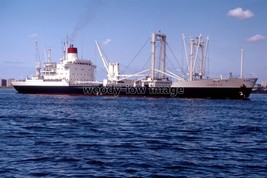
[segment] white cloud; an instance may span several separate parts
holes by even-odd
[[[253,42],[262,41],[267,39],[266,37],[260,34],[255,34],[257,35],[254,35],[247,39],[248,42]]]
[[[108,45],[111,41],[111,39],[109,38],[107,39],[104,41],[103,40],[103,45]]]
[[[32,38],[34,38],[38,36],[38,34],[37,33],[33,33],[29,36]]]
[[[247,9],[248,10],[243,10],[242,8],[238,7],[237,8],[230,10],[229,10],[227,15],[230,16],[235,17],[241,20],[242,20],[253,17],[254,16],[253,12]]]

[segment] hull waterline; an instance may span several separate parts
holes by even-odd
[[[158,88],[136,87],[98,87],[78,86],[80,87],[74,86],[14,86],[18,93],[29,94],[54,94],[73,95],[96,96],[124,96],[135,97],[133,96],[140,97],[154,97],[187,98],[201,98],[222,99],[245,99],[249,97],[252,90],[251,88],[188,88],[190,87],[184,88]]]

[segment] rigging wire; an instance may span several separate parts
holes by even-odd
[[[142,70],[130,69],[134,72],[139,72],[145,70],[145,69],[150,61],[151,59],[151,54],[148,59],[147,58],[146,62],[141,69]],[[125,65],[121,65],[124,67],[125,67]],[[149,75],[149,74],[148,73],[148,75]]]
[[[173,56],[179,67],[182,72],[183,75],[185,75],[185,73],[183,69],[178,61],[178,60],[174,54],[173,50],[171,48],[168,43],[166,43],[170,51]],[[175,66],[173,64],[170,65]],[[168,61],[170,61],[169,59]]]
[[[166,60],[169,64],[171,66],[176,66],[174,65],[173,64],[171,61],[172,60]],[[176,69],[178,68],[173,67],[175,68],[170,68],[173,69],[177,70],[178,73],[180,71]],[[166,54],[166,58],[169,59],[171,59],[167,56]],[[182,70],[182,72],[183,72],[183,71]]]
[[[124,71],[121,72],[124,73],[126,69],[130,68],[129,67],[136,58],[144,48],[150,39],[150,37],[149,37],[142,46],[141,48],[137,53],[132,59],[129,64],[125,67]]]
[[[139,70],[132,68],[129,67],[125,65],[121,64],[119,65],[121,66],[125,69],[124,70],[122,73],[121,71],[122,75],[126,69],[126,68],[129,69],[134,72],[139,72]]]
[[[142,68],[141,71],[143,71],[151,59],[151,54]]]

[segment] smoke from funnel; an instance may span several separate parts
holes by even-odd
[[[80,31],[84,28],[95,18],[97,14],[100,10],[102,6],[102,1],[96,0],[92,0],[85,6],[87,7],[85,11],[81,14],[77,22],[74,27],[73,31],[71,35],[71,38],[74,39]]]

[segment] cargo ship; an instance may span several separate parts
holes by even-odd
[[[108,63],[100,46],[96,41],[96,45],[107,73],[107,78],[102,81],[97,81],[95,77],[96,66],[90,60],[80,59],[78,56],[78,49],[72,45],[68,45],[68,40],[66,40],[62,58],[59,63],[52,62],[51,57],[51,49],[48,50],[47,59],[42,68],[40,62],[36,62],[36,76],[23,80],[13,81],[12,86],[16,89],[18,93],[37,94],[59,94],[74,95],[97,96],[122,96],[145,97],[166,97],[189,98],[196,98],[245,99],[249,97],[253,87],[258,78],[244,78],[242,74],[243,72],[241,64],[241,72],[240,77],[232,77],[231,75],[227,78],[210,78],[205,76],[205,61],[208,43],[208,39],[204,42],[201,35],[190,39],[190,53],[188,56],[186,49],[187,63],[187,74],[182,77],[166,69],[166,50],[167,38],[166,34],[159,32],[153,32],[151,39],[151,60],[149,69],[133,74],[120,74],[120,63]]]

